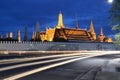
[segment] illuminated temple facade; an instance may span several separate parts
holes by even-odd
[[[97,39],[96,34],[96,32],[95,32],[92,20],[91,20],[90,24],[90,28],[89,31],[85,29],[79,29],[78,24],[78,22],[76,22],[76,27],[74,28],[66,28],[63,23],[62,14],[60,11],[58,18],[58,25],[53,28],[46,28],[46,31],[44,32],[40,32],[40,35],[41,41],[45,42],[43,41],[51,41],[49,42],[53,41],[57,41],[57,42],[61,41],[65,42],[63,41],[74,41],[89,42],[112,42],[112,38],[106,38],[102,30],[102,28],[100,29],[100,33]],[[35,34],[33,31],[32,39],[35,40]]]

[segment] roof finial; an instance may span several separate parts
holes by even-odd
[[[79,29],[78,20],[77,14],[76,16],[76,30],[78,30]]]
[[[105,35],[103,33],[102,26],[100,29],[100,35]]]

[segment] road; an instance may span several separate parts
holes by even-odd
[[[81,52],[83,53],[78,52],[80,53],[60,54],[52,54],[41,56],[27,57],[13,58],[4,58],[0,60],[0,80],[84,80],[93,80],[95,78],[96,72],[100,70],[100,67],[104,66],[106,62],[107,61],[112,58],[114,58],[112,54],[112,56],[108,55],[104,57],[105,56],[101,56],[101,53],[106,53],[104,52]],[[102,57],[97,57],[100,56]]]

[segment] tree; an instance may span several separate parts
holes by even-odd
[[[116,41],[117,39],[117,44],[120,45],[120,33],[119,33],[115,35]]]
[[[120,24],[120,0],[114,0],[114,1],[110,10],[111,16],[112,24]]]
[[[114,0],[114,1],[110,10],[111,17],[111,21],[112,25],[114,25],[116,26],[112,26],[114,27],[111,29],[115,30],[120,31],[120,0]],[[118,44],[120,45],[120,32],[118,32],[115,36],[116,39]]]

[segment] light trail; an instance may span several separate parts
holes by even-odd
[[[30,71],[28,71],[18,74],[15,75],[4,79],[2,80],[14,80],[27,76],[35,73],[40,72],[44,70],[45,70],[59,66],[73,62],[79,60],[87,58],[94,57],[99,55],[101,54],[95,54],[93,55],[89,56],[91,55],[84,57],[78,58],[64,61],[62,62],[51,64],[46,66],[40,67],[36,69],[34,69]]]
[[[64,61],[62,61],[58,63],[51,64],[46,66],[41,67],[28,71],[18,74],[2,79],[5,80],[15,80],[29,75],[39,72],[52,68],[63,65],[69,63],[79,60],[92,57],[104,55],[111,54],[118,54],[119,53],[120,55],[120,51],[87,51],[89,52],[81,53],[72,53],[75,54],[81,54],[79,55],[84,54],[90,54],[88,56],[79,58],[72,59]],[[66,55],[65,53],[64,56]],[[72,56],[72,55],[71,54],[71,56]]]
[[[97,53],[97,54],[102,54],[105,55],[105,54],[117,54],[120,53],[120,51],[83,51],[83,52],[78,53],[77,52],[72,54],[60,54],[61,55],[43,56],[43,57],[33,57],[33,58],[21,58],[21,59],[7,59],[7,60],[0,60],[0,64],[7,64],[7,63],[16,63],[16,62],[32,61],[32,60],[37,60],[37,59],[53,58],[53,57],[66,57],[66,56],[73,56],[73,55],[96,54]],[[79,51],[78,51],[79,52]]]
[[[100,53],[102,51],[70,51],[75,53],[71,53],[67,54],[68,53],[62,54],[57,54],[57,53],[70,52],[68,51],[56,51],[56,54],[48,57],[47,56],[43,57],[39,58],[41,57],[29,58],[24,58],[24,59],[28,60],[26,59],[30,60],[28,59],[37,59],[41,58],[39,59],[47,58],[58,57],[62,56],[60,57],[67,56],[77,55],[84,54],[88,54],[93,53],[91,54],[96,53]],[[8,61],[12,62],[10,61],[17,61],[15,60],[19,61],[17,60],[23,60],[23,57],[22,59],[18,59],[16,58],[14,59],[9,59],[5,60],[7,59],[3,60],[0,60],[0,63],[3,63]],[[32,53],[36,52],[35,51],[9,51],[12,53],[16,52],[14,53],[18,52],[27,53],[27,52]],[[52,52],[50,51],[45,51],[44,52],[45,53]],[[38,52],[42,52],[44,51],[41,51],[36,51]]]
[[[71,56],[73,57],[68,57],[56,59],[52,60],[42,61],[29,63],[19,64],[11,66],[0,68],[0,71],[4,71],[17,68],[29,66],[41,64],[52,62],[63,60],[75,58],[77,58],[78,56]],[[80,56],[79,57],[83,57],[84,56]]]
[[[85,55],[87,54],[76,53],[74,54],[64,54],[58,55],[44,56],[31,58],[27,58],[15,59],[10,59],[4,60],[0,60],[0,64],[2,64],[13,63],[18,62],[31,61],[41,59],[52,58],[57,57],[61,57],[74,56],[81,55]]]

